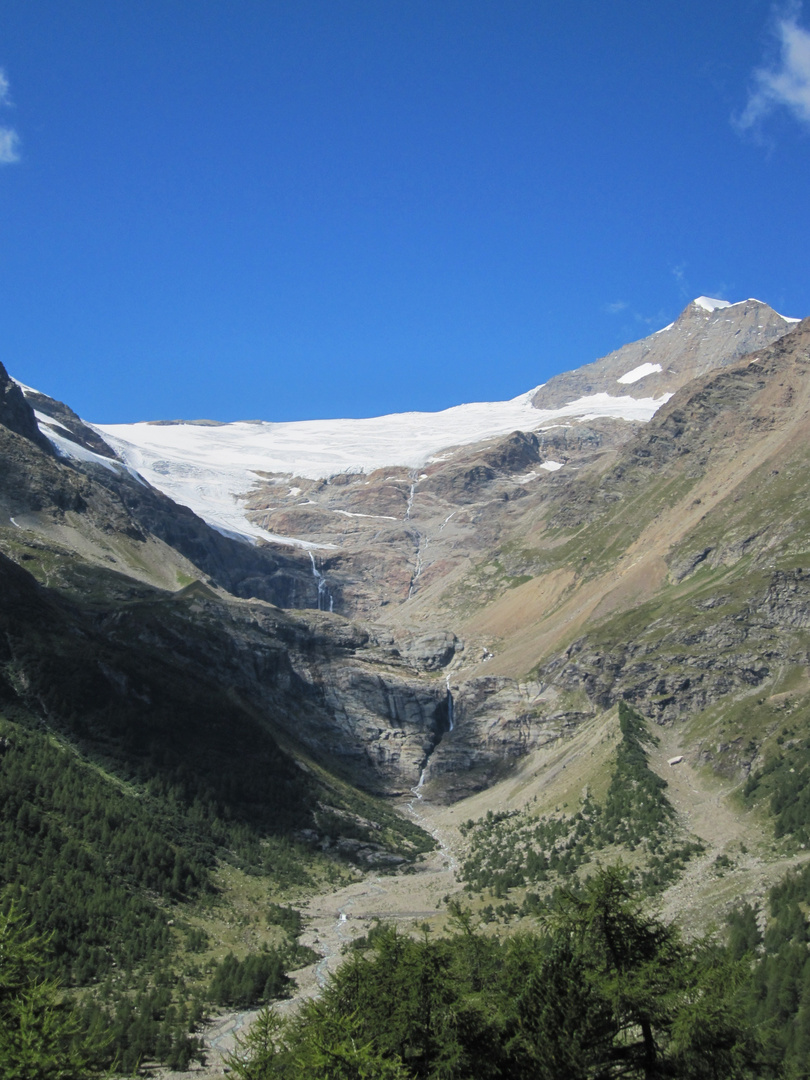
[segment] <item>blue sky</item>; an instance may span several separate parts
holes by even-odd
[[[66,401],[88,419],[107,423],[159,418],[288,419],[367,415],[507,398],[664,325],[700,293],[734,301],[755,295],[791,317],[810,315],[810,10],[752,0],[568,0],[566,4],[500,0],[1,0],[0,16],[0,359],[14,376]]]

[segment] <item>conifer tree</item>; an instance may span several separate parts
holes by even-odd
[[[683,942],[676,927],[647,915],[628,890],[625,874],[617,868],[600,871],[580,895],[562,894],[556,915],[548,921],[557,949],[569,949],[569,973],[585,990],[576,1028],[594,1028],[582,1075],[589,1077],[635,1077],[645,1080],[673,1076],[687,1080],[742,1080],[772,1075],[763,1046],[746,1021],[734,991],[747,972],[727,952],[704,941],[691,946]],[[556,1021],[539,1034],[540,1043],[550,1048],[562,1030]],[[540,974],[542,980],[549,966],[546,961]]]
[[[17,907],[11,906],[7,911],[0,911],[0,1080],[87,1080],[97,1074],[98,1047],[93,1049],[91,1037],[83,1031],[71,1003],[60,995],[58,984],[47,975],[48,938],[34,934]]]

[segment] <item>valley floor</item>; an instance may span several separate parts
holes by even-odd
[[[679,727],[659,728],[660,745],[650,754],[650,764],[668,783],[667,793],[685,827],[705,844],[705,853],[690,860],[682,877],[666,891],[657,905],[665,921],[677,920],[688,935],[722,923],[727,911],[747,901],[761,908],[771,887],[792,868],[810,859],[810,854],[788,856],[772,839],[771,826],[756,813],[732,804],[737,785],[685,760],[671,767],[667,762],[681,753]],[[316,995],[328,974],[340,965],[346,944],[367,933],[376,918],[412,929],[426,922],[439,929],[445,920],[445,896],[459,894],[458,865],[465,843],[457,826],[473,812],[481,814],[484,799],[493,807],[510,803],[509,793],[519,786],[514,779],[452,807],[438,807],[417,796],[403,803],[402,810],[416,819],[440,844],[412,870],[384,875],[374,872],[346,886],[317,893],[299,906],[307,924],[301,941],[323,955],[321,961],[294,973],[296,994],[277,1006],[282,1014],[296,1010],[304,1000]],[[255,1010],[227,1013],[210,1022],[204,1032],[208,1063],[183,1074],[158,1069],[153,1075],[161,1080],[218,1080],[225,1076],[223,1056],[234,1049],[236,1035],[253,1021]],[[517,774],[535,771],[528,760]]]
[[[355,938],[365,935],[376,919],[410,928],[427,921],[443,920],[443,898],[458,891],[457,864],[453,851],[458,849],[459,834],[447,821],[448,810],[434,807],[415,797],[403,804],[403,809],[438,840],[439,847],[420,862],[414,871],[387,875],[371,872],[362,880],[314,895],[299,906],[307,924],[300,941],[323,955],[319,962],[292,974],[298,988],[293,997],[275,1004],[281,1014],[293,1012],[307,999],[316,995],[329,974],[341,964],[344,947]],[[223,1057],[234,1049],[236,1035],[251,1024],[257,1010],[239,1010],[220,1015],[207,1024],[203,1033],[206,1045],[207,1064],[181,1073],[156,1068],[152,1075],[158,1080],[218,1080],[225,1076]]]

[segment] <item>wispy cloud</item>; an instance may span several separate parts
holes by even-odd
[[[687,263],[683,262],[672,267],[672,274],[675,279],[678,291],[679,297],[682,302],[687,302],[692,298],[690,294],[690,286],[686,274]]]
[[[0,126],[0,165],[14,163],[20,161],[19,144],[19,137],[14,129],[4,126]],[[0,68],[0,108],[7,108],[11,106],[9,81],[4,71]]]
[[[622,315],[623,332],[632,333],[634,325],[640,325],[646,330],[663,325],[666,320],[662,310],[653,315],[645,315],[641,313],[627,301],[620,301],[602,304],[602,310],[608,315]]]
[[[770,66],[757,69],[754,73],[754,84],[744,111],[734,122],[738,129],[745,131],[757,128],[766,117],[778,108],[785,108],[802,124],[810,127],[810,33],[799,25],[798,20],[802,5],[793,3],[777,18],[774,29],[779,48],[779,55]]]
[[[736,288],[733,283],[729,284],[723,281],[715,282],[709,289],[706,285],[705,277],[703,283],[703,289],[692,284],[687,273],[687,263],[683,262],[671,267],[671,272],[676,284],[680,303],[687,304],[701,295],[714,299],[729,299],[729,294],[733,293]]]
[[[636,322],[646,329],[659,328],[665,324],[667,320],[667,316],[662,308],[653,315],[644,315],[637,312],[633,312],[633,316]]]
[[[17,133],[12,129],[0,127],[0,164],[9,164],[18,162],[20,160],[19,147],[19,139]]]

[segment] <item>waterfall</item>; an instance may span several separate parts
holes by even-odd
[[[329,610],[332,613],[334,600],[327,587],[327,581],[324,575],[318,570],[314,555],[310,549],[309,554],[311,560],[313,575],[317,582],[317,606],[319,611]],[[328,610],[327,607],[327,599],[328,601]]]
[[[411,484],[406,508],[405,519],[409,519],[413,503],[415,493],[416,481],[413,481]]]
[[[409,587],[408,599],[410,599],[416,588],[417,582],[423,570],[423,554],[427,548],[429,543],[429,539],[426,535],[423,539],[421,534],[417,533],[417,542],[415,568]],[[424,538],[424,546],[421,545]]]
[[[413,595],[417,581],[422,571],[422,536],[417,530],[416,535],[416,550],[415,567],[409,587],[408,600]],[[405,520],[410,519],[418,479],[415,471],[411,471],[411,482],[405,515]],[[426,549],[428,542],[428,537],[424,537]]]
[[[431,757],[439,744],[444,734],[454,731],[454,703],[450,685],[450,676],[446,674],[446,701],[448,728],[445,733],[439,723],[434,730],[435,741],[424,757],[421,771],[417,785],[410,790],[418,801],[423,799],[422,790],[425,783]],[[414,814],[414,799],[407,804]],[[436,720],[440,720],[441,715],[437,708]]]
[[[415,787],[411,789],[416,798],[421,800],[423,796],[420,789],[423,787],[425,782],[427,769],[423,768],[420,775],[418,783]]]

